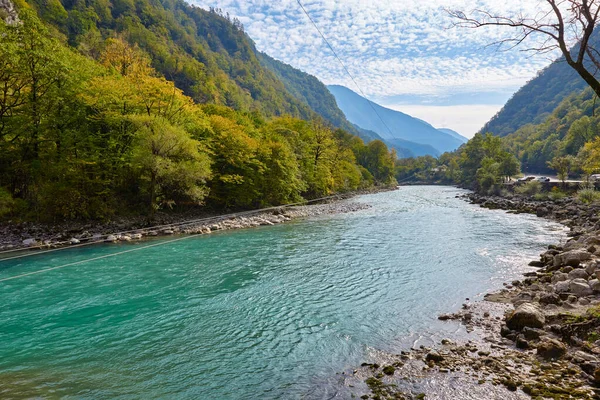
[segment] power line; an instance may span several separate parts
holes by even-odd
[[[102,235],[89,241],[80,244],[70,245],[70,241],[54,243],[55,246],[65,246],[46,250],[41,250],[44,246],[38,246],[27,248],[22,248],[7,250],[0,252],[0,256],[6,254],[25,251],[35,249],[41,249],[39,251],[0,258],[0,262],[40,255],[70,249],[88,246],[96,244],[104,243],[109,236],[116,236],[134,232],[147,231],[153,231],[158,229],[171,228],[181,228],[190,225],[202,223],[207,223],[220,221],[228,219],[252,215],[284,208],[310,204],[316,202],[327,200],[335,198],[339,198],[339,194],[325,197],[299,202],[259,209],[234,213],[185,221],[171,224],[160,225],[115,233]]]
[[[152,244],[123,251],[106,255],[96,257],[88,259],[48,268],[40,270],[9,277],[0,279],[0,283],[3,282],[17,279],[28,276],[39,274],[72,266],[83,264],[89,262],[113,257],[137,251],[159,246],[189,239],[196,235],[191,235],[163,242]]]
[[[301,0],[296,0],[298,4],[301,8],[312,24],[318,32],[323,40],[327,45],[352,81],[359,91],[367,101],[375,113],[387,130],[392,137],[394,136],[391,130],[387,124],[383,119],[377,110],[374,106],[373,102],[370,101],[344,63],[338,55],[335,50],[311,16],[301,2]]]

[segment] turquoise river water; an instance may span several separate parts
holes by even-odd
[[[560,226],[538,218],[481,209],[454,197],[463,191],[449,187],[404,187],[397,191],[363,196],[350,200],[372,204],[372,208],[354,213],[322,216],[282,225],[192,237],[188,239],[0,283],[0,398],[61,397],[84,399],[161,399],[307,399],[336,397],[337,373],[369,360],[375,350],[398,351],[407,340],[426,341],[439,335],[438,313],[456,311],[467,296],[473,298],[520,275],[547,244],[559,241],[565,234]],[[0,262],[0,278],[141,247],[149,242],[72,249],[18,260]],[[156,244],[174,239],[157,239]]]

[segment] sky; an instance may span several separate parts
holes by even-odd
[[[472,137],[504,105],[511,95],[552,61],[556,54],[539,55],[517,50],[500,50],[491,44],[507,36],[509,32],[499,28],[473,29],[452,27],[452,20],[444,9],[468,11],[475,9],[486,9],[506,15],[531,14],[540,9],[540,0],[430,0],[426,2],[403,0],[301,0],[304,6],[356,81],[358,88],[335,57],[295,0],[187,0],[203,8],[214,7],[219,8],[240,20],[260,51],[317,77],[326,84],[340,84],[365,95],[374,102],[422,119],[439,128],[450,128],[467,137]]]

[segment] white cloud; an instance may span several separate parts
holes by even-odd
[[[408,114],[426,121],[437,128],[447,128],[452,129],[464,136],[470,138],[484,126],[502,107],[502,105],[466,105],[444,106],[410,105],[401,105],[387,104],[386,107]]]
[[[514,50],[509,52],[500,52],[486,45],[506,37],[507,31],[499,28],[470,30],[450,27],[453,23],[443,8],[469,11],[475,8],[491,10],[506,15],[538,13],[547,2],[536,0],[433,0],[426,2],[401,0],[303,0],[304,6],[346,65],[364,93],[370,98],[384,98],[398,95],[415,96],[415,105],[423,104],[422,95],[429,95],[432,101],[451,98],[456,94],[505,92],[514,92],[551,61],[554,55],[536,56]],[[328,84],[339,84],[358,90],[298,5],[296,0],[193,0],[194,5],[219,7],[242,20],[250,37],[254,39],[259,49],[280,60],[316,76]],[[493,106],[455,108],[455,112],[478,121],[470,123],[465,119],[460,119],[461,133],[470,134],[483,126],[483,115],[491,116]],[[441,118],[449,118],[452,113],[448,108],[439,108],[436,114]]]

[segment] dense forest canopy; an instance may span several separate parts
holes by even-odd
[[[20,3],[18,23],[0,23],[0,216],[51,221],[78,218],[107,219],[118,213],[143,213],[152,216],[157,209],[205,204],[217,209],[248,208],[281,204],[382,184],[394,183],[394,153],[378,140],[365,145],[362,140],[321,120],[307,105],[292,97],[274,75],[261,67],[240,25],[215,11],[207,12],[178,2],[116,1],[93,1]]]

